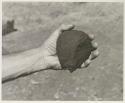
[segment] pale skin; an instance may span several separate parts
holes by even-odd
[[[13,78],[15,78],[23,74],[26,74],[38,71],[49,68],[62,69],[57,55],[56,52],[56,42],[58,38],[59,35],[65,30],[70,30],[74,28],[74,25],[61,25],[55,32],[51,34],[51,36],[45,41],[43,45],[38,48],[37,48],[20,53],[16,54],[3,56],[3,58],[2,65],[3,63],[2,72],[2,80],[4,81]],[[94,58],[95,59],[99,54],[99,53],[97,49],[98,44],[95,42],[93,42],[94,38],[94,35],[90,34],[92,35],[88,35],[89,37],[92,41],[92,45],[96,50],[92,52],[90,56],[81,66],[81,68],[84,68],[88,66]]]

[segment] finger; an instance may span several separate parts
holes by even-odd
[[[76,26],[72,25],[63,25],[65,24],[62,25],[49,37],[47,41],[48,42],[52,43],[53,41],[55,44],[58,37],[62,32],[62,31],[66,30],[70,30],[74,28]]]
[[[82,63],[81,68],[84,68],[85,67],[85,63]]]
[[[94,40],[94,35],[92,34],[88,34],[88,35],[91,40]]]
[[[59,61],[59,58],[56,56],[50,56],[49,58],[48,56],[49,67],[51,67],[57,69],[61,69],[61,65]]]
[[[81,66],[81,68],[85,67],[91,63],[92,58],[94,58],[94,54],[93,56],[92,53],[91,54],[87,60],[86,59],[85,64],[84,62]]]
[[[91,61],[92,55],[88,56],[90,57],[85,61],[86,62],[82,64],[81,67],[82,68],[87,66],[85,65],[88,65]]]
[[[76,26],[74,25],[66,25],[64,24],[60,26],[59,31],[61,31],[61,32],[66,30],[70,30],[74,28]]]
[[[92,60],[99,56],[99,52],[100,51],[96,50],[92,52],[90,56],[91,61]]]
[[[85,62],[85,67],[88,67],[91,62],[90,58],[89,60],[88,58]]]
[[[98,46],[97,42],[91,42],[93,49],[94,50],[96,50]]]

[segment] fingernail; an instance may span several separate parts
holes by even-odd
[[[93,34],[89,34],[89,37],[92,41],[94,39],[94,35]]]
[[[85,66],[87,67],[91,62],[92,61],[88,59],[88,60],[85,61]]]
[[[97,50],[93,52],[94,57],[95,56],[98,56],[99,55],[99,51]]]
[[[74,28],[76,26],[72,24],[70,25],[69,26],[69,27]]]
[[[86,66],[85,65],[84,62],[81,66],[82,68]]]
[[[99,47],[97,46],[99,45],[95,42],[91,44],[93,45],[92,46],[95,48]]]
[[[88,64],[90,64],[91,60],[89,59],[85,62]]]

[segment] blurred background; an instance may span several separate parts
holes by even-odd
[[[2,4],[2,14],[3,22],[9,20],[14,20],[15,24],[14,25],[18,30],[2,37],[2,46],[4,55],[15,53],[17,53],[41,46],[51,33],[55,30],[62,24],[73,24],[77,25],[75,29],[81,30],[85,32],[90,34],[94,34],[99,45],[100,56],[92,62],[90,66],[84,69],[80,69],[75,71],[76,72],[70,73],[65,70],[59,71],[49,70],[36,73],[7,82],[2,84],[2,99],[5,100],[71,100],[73,101],[78,100],[82,101],[89,100],[95,100],[108,101],[106,100],[116,101],[123,100],[123,3],[99,3],[77,2],[72,2],[68,3],[64,2],[61,3],[55,2],[4,2]]]

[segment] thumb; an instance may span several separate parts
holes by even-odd
[[[63,25],[65,24],[62,25],[51,35],[47,41],[50,42],[56,42],[56,41],[58,37],[61,33],[62,32],[66,30],[70,30],[74,28],[76,26],[72,25]]]

